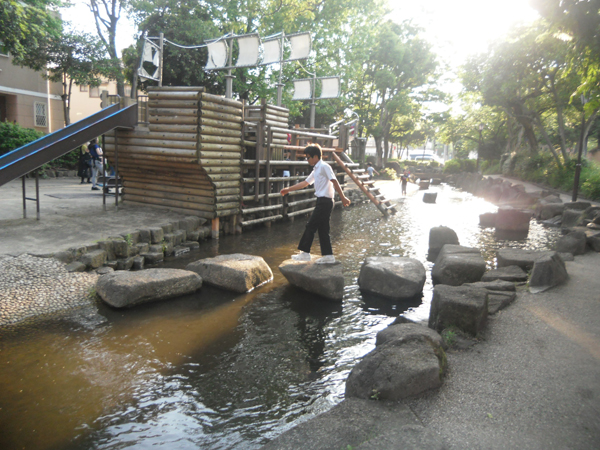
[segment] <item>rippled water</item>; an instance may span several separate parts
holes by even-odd
[[[110,449],[162,447],[172,449],[255,449],[285,430],[324,411],[343,399],[345,378],[358,359],[374,347],[375,334],[401,315],[417,320],[427,320],[432,288],[429,274],[422,300],[411,303],[395,303],[361,294],[356,283],[362,262],[369,255],[417,257],[429,268],[433,265],[426,260],[430,227],[447,225],[457,232],[461,245],[481,248],[490,268],[494,267],[495,250],[505,247],[547,249],[556,241],[557,233],[533,223],[528,238],[521,241],[497,240],[493,231],[479,228],[479,214],[497,209],[487,202],[445,186],[437,186],[437,204],[423,204],[421,192],[413,190],[406,199],[399,199],[398,214],[385,220],[371,204],[334,212],[332,219],[332,237],[335,255],[344,265],[346,289],[342,304],[331,303],[291,288],[276,267],[294,252],[305,222],[304,218],[203,244],[199,252],[167,264],[171,267],[184,267],[190,260],[237,252],[261,255],[274,270],[273,282],[242,296],[204,286],[198,294],[123,311],[112,310],[100,304],[71,316],[2,334],[0,344],[0,448],[6,450],[20,448],[43,449]],[[399,196],[399,184],[391,183],[384,187],[389,197]]]

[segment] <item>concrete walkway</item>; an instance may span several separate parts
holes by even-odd
[[[27,200],[27,219],[23,218],[22,184],[20,179],[0,186],[0,254],[18,255],[22,253],[47,254],[65,250],[70,247],[91,243],[112,236],[133,231],[140,228],[157,225],[185,217],[184,214],[153,208],[121,204],[116,208],[114,195],[106,195],[106,205],[103,204],[102,191],[91,191],[91,184],[80,184],[79,178],[54,178],[40,180],[40,220],[36,220],[36,202]],[[35,198],[35,180],[29,178],[26,182],[26,195],[31,198]]]

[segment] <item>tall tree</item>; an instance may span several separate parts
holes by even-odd
[[[103,43],[112,61],[115,76],[117,84],[117,92],[119,96],[124,97],[126,92],[124,87],[125,81],[123,73],[121,69],[121,64],[116,45],[117,25],[123,11],[127,4],[127,0],[88,0],[90,9],[94,15],[95,23],[98,36]]]
[[[60,0],[2,0],[0,4],[0,41],[3,52],[11,54],[14,58],[19,58],[32,50],[44,46],[51,37],[60,35],[61,23],[59,16],[50,12],[56,7],[60,5]],[[34,70],[40,70],[44,69],[43,60]]]

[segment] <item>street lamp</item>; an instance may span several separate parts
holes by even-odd
[[[584,139],[585,127],[585,105],[587,102],[585,95],[581,95],[582,107],[582,112],[581,129],[578,148],[578,155],[575,173],[573,190],[572,199],[573,202],[577,201],[579,181],[580,181],[581,165],[582,152]]]
[[[479,131],[479,140],[477,158],[477,172],[479,172],[480,161],[480,157],[482,141],[482,132],[484,128],[484,124],[482,123],[480,123],[478,127]]]

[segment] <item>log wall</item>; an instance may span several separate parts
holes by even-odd
[[[155,87],[148,90],[148,125],[131,130],[119,130],[105,136],[105,152],[111,165],[118,164],[118,171],[123,180],[123,200],[129,203],[137,203],[174,209],[210,219],[239,214],[240,203],[243,103],[205,93],[202,87]]]

